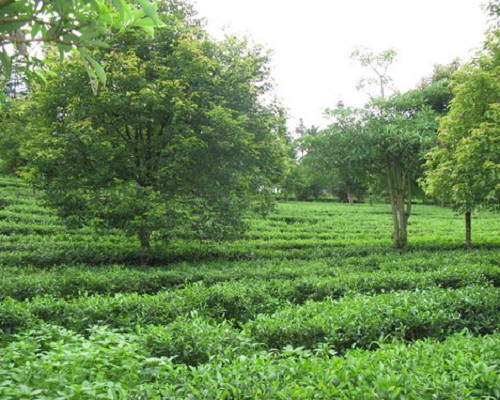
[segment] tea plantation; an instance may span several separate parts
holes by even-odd
[[[410,399],[500,399],[498,364],[500,357],[500,221],[498,215],[484,212],[473,215],[473,250],[463,250],[463,218],[445,208],[416,204],[409,225],[410,250],[401,253],[391,248],[392,223],[389,205],[318,203],[280,203],[267,219],[251,219],[246,237],[234,242],[215,243],[177,239],[165,247],[155,246],[149,267],[139,267],[139,244],[118,232],[101,234],[88,229],[69,230],[29,187],[14,178],[0,178],[0,399]]]

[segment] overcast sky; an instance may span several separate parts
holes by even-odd
[[[433,65],[448,63],[457,57],[468,60],[473,49],[479,47],[483,39],[487,18],[481,7],[482,0],[215,0],[194,0],[195,7],[201,16],[207,19],[207,28],[215,37],[223,38],[223,31],[250,36],[256,42],[264,45],[273,51],[273,76],[276,83],[276,93],[289,112],[291,129],[301,116],[307,125],[325,126],[327,122],[321,117],[325,108],[333,107],[342,99],[346,105],[360,105],[368,100],[368,95],[355,89],[357,81],[369,74],[348,57],[356,46],[366,46],[378,51],[394,47],[398,52],[398,60],[391,70],[396,89],[403,91],[415,87],[421,78],[432,73]]]

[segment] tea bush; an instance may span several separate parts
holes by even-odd
[[[488,261],[483,262],[464,260],[458,261],[458,255],[451,260],[444,261],[441,267],[434,266],[426,271],[420,271],[423,265],[418,258],[408,258],[406,262],[418,263],[419,267],[400,265],[399,269],[375,269],[367,263],[354,268],[350,263],[332,266],[327,262],[270,262],[253,265],[249,262],[229,263],[217,263],[193,266],[185,263],[168,268],[154,267],[145,268],[120,265],[90,266],[86,265],[60,266],[45,270],[34,267],[0,267],[0,299],[10,297],[21,300],[43,295],[49,295],[66,298],[78,296],[82,293],[91,294],[137,293],[144,294],[153,294],[164,290],[181,288],[196,282],[202,282],[207,286],[219,284],[231,291],[231,284],[242,279],[255,287],[254,281],[259,281],[263,285],[274,280],[283,282],[280,290],[276,289],[273,296],[284,297],[295,303],[301,303],[308,299],[322,299],[329,296],[337,298],[351,292],[368,293],[377,293],[393,290],[408,290],[438,286],[446,288],[457,288],[472,284],[487,284],[500,285],[500,266]]]
[[[498,398],[500,387],[496,371],[498,359],[498,335],[477,337],[464,333],[451,336],[441,343],[433,341],[419,341],[409,345],[399,343],[383,344],[375,351],[351,350],[343,357],[333,357],[321,349],[315,352],[290,348],[279,354],[259,351],[249,355],[240,355],[231,359],[215,356],[207,363],[189,367],[184,364],[176,364],[169,357],[150,357],[138,336],[131,334],[120,334],[104,328],[93,328],[88,338],[55,326],[45,326],[16,337],[17,340],[0,349],[0,363],[10,368],[0,368],[0,397],[5,400],[62,398],[97,399],[154,399],[158,398],[181,399],[223,399],[248,398],[271,399],[303,399],[307,398],[330,399],[378,398],[391,399],[471,398],[484,399]]]
[[[180,237],[165,245],[154,241],[150,266],[139,266],[139,243],[116,230],[96,232],[88,227],[69,229],[43,202],[43,192],[34,192],[19,179],[0,177],[0,399],[7,399],[331,399],[500,399],[496,367],[499,357],[500,234],[497,214],[484,212],[473,215],[475,248],[464,251],[462,217],[440,207],[416,205],[409,224],[410,248],[405,253],[390,248],[391,217],[389,205],[317,203],[280,203],[267,219],[249,215],[249,232],[234,242],[197,242]]]
[[[28,302],[3,301],[0,308],[0,314],[7,317],[0,322],[0,328],[6,333],[12,333],[43,322],[60,325],[84,334],[91,326],[98,324],[129,332],[141,325],[168,325],[178,318],[196,311],[200,315],[221,321],[231,318],[243,327],[256,342],[265,344],[269,348],[282,348],[288,345],[311,348],[322,342],[329,342],[336,350],[343,351],[353,346],[368,347],[375,341],[393,337],[414,340],[426,337],[444,338],[448,334],[467,328],[476,333],[490,333],[497,328],[500,314],[498,307],[499,290],[491,287],[473,286],[455,290],[433,289],[411,292],[399,291],[373,296],[347,296],[337,301],[327,300],[316,302],[309,301],[299,307],[277,297],[273,297],[270,291],[256,289],[257,285],[245,289],[243,284],[232,292],[198,284],[181,291],[162,292],[155,295],[121,294],[110,296],[85,296],[70,300],[50,297],[37,297]]]
[[[480,286],[454,290],[434,289],[411,292],[401,291],[373,296],[361,296],[347,297],[333,302],[329,300],[318,302],[309,301],[300,306],[290,306],[282,309],[271,315],[259,315],[253,320],[246,323],[244,327],[257,342],[266,344],[268,348],[281,349],[286,346],[314,348],[321,343],[326,343],[338,352],[343,352],[352,347],[373,348],[377,341],[395,338],[409,340],[414,340],[430,337],[440,339],[466,328],[475,333],[482,334],[494,332],[500,323],[499,290]]]

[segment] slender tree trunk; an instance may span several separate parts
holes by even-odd
[[[403,172],[401,171],[402,176],[401,185],[401,209],[402,213],[401,224],[401,231],[399,244],[401,249],[406,249],[408,245],[408,236],[407,231],[408,221],[411,214],[412,205],[411,201],[412,193],[412,188],[411,179],[408,177],[403,175]],[[408,180],[405,184],[405,177]]]
[[[409,217],[411,212],[411,181],[408,181],[400,165],[392,163],[388,163],[387,176],[388,189],[391,202],[391,207],[393,219],[393,246],[398,249],[406,249],[408,244],[407,226]]]
[[[139,235],[140,242],[141,246],[140,253],[140,261],[142,266],[148,265],[150,260],[150,251],[151,247],[150,240],[150,236],[151,236],[149,232],[141,232]]]
[[[398,205],[398,210],[400,226],[399,229],[399,236],[396,244],[396,248],[401,249],[405,249],[408,243],[407,232],[407,217],[404,208],[404,200],[402,194],[398,194],[399,198]]]
[[[471,249],[472,245],[471,232],[471,213],[470,211],[466,211],[465,214],[465,229],[466,243],[466,247],[467,249]]]
[[[349,205],[353,205],[354,203],[354,195],[349,191],[348,190],[347,195]]]
[[[394,240],[394,244],[396,248],[401,249],[405,249],[407,246],[407,217],[405,209],[404,193],[399,187],[396,194],[396,202],[399,226],[398,227],[399,236]]]
[[[389,165],[387,171],[387,177],[388,191],[390,199],[391,207],[393,222],[393,236],[392,234],[393,241],[393,245],[397,248],[397,241],[399,237],[399,223],[398,218],[397,207],[394,192],[392,174],[392,167],[393,166]]]

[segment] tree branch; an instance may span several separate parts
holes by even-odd
[[[12,3],[14,3],[15,0],[0,0],[0,8],[4,7]]]
[[[20,18],[10,17],[8,18],[0,18],[0,25],[3,24],[21,22],[33,22],[46,25],[50,25],[50,22],[37,18],[33,17],[26,17]]]
[[[32,38],[24,39],[18,38],[8,35],[0,35],[0,43],[5,42],[13,44],[24,44],[28,43],[47,42],[53,42],[58,44],[75,45],[77,43],[64,41],[58,39],[58,35],[54,35],[38,38]]]

